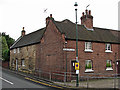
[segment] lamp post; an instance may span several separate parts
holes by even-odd
[[[78,5],[76,1],[74,5],[75,6],[75,10],[76,18],[76,62],[80,62],[78,60],[78,34],[77,21],[77,7]],[[75,73],[77,74],[76,83],[76,87],[80,86],[79,85],[79,73]],[[78,70],[78,72],[79,72],[79,71]]]

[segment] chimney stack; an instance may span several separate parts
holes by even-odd
[[[50,20],[50,19],[53,20],[55,19],[51,16],[53,15],[51,13],[49,18],[49,15],[46,19],[46,26]]]
[[[50,14],[50,18],[52,18],[52,14]]]
[[[85,12],[85,16],[83,11],[81,19],[81,25],[83,25],[88,29],[93,29],[93,16],[91,14],[91,10],[88,11],[86,8]]]
[[[24,36],[25,36],[26,31],[24,30],[24,26],[23,29],[21,33],[22,38]]]

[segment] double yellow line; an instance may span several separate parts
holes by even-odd
[[[48,84],[38,81],[35,80],[27,77],[24,78],[26,79],[37,83],[51,87],[59,88],[60,89],[64,89],[64,88],[52,85]]]

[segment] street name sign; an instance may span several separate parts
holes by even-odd
[[[75,49],[63,48],[64,51],[75,51]]]

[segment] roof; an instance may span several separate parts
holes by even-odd
[[[25,46],[34,44],[39,43],[40,43],[40,41],[44,33],[45,29],[46,28],[41,28],[43,29],[40,29],[36,31],[31,33],[19,38],[19,40],[16,40],[16,41],[11,48],[11,49]]]
[[[100,28],[94,27],[92,32],[92,30],[87,30],[87,28],[83,25],[77,25],[78,27],[78,40],[90,41],[101,42],[115,43],[119,43],[118,41],[118,37],[115,37],[117,36],[112,33],[113,32],[118,32],[118,31],[107,29]],[[67,40],[68,39],[76,39],[76,27],[75,23],[71,22],[72,21],[65,19],[67,20],[64,20],[61,22],[56,21],[55,23],[57,27],[60,31],[60,32],[65,34]]]
[[[120,41],[118,41],[118,35],[119,37],[118,32],[119,32],[120,35],[120,33],[119,31],[116,30],[113,30],[101,28],[94,27],[92,32],[92,30],[87,30],[87,28],[83,25],[78,25],[78,40],[87,41],[101,42],[110,43],[120,43]],[[31,33],[19,38],[13,45],[11,48],[11,49],[19,47],[27,46],[28,45],[32,45],[38,43],[40,43],[41,38],[42,38],[44,33],[46,29],[47,28],[43,28],[41,29],[40,29],[36,31]],[[67,19],[60,22],[56,21],[55,22],[53,18],[53,21],[57,28],[60,32],[65,34],[66,38],[65,36],[66,39],[75,40],[76,38],[76,24]]]

